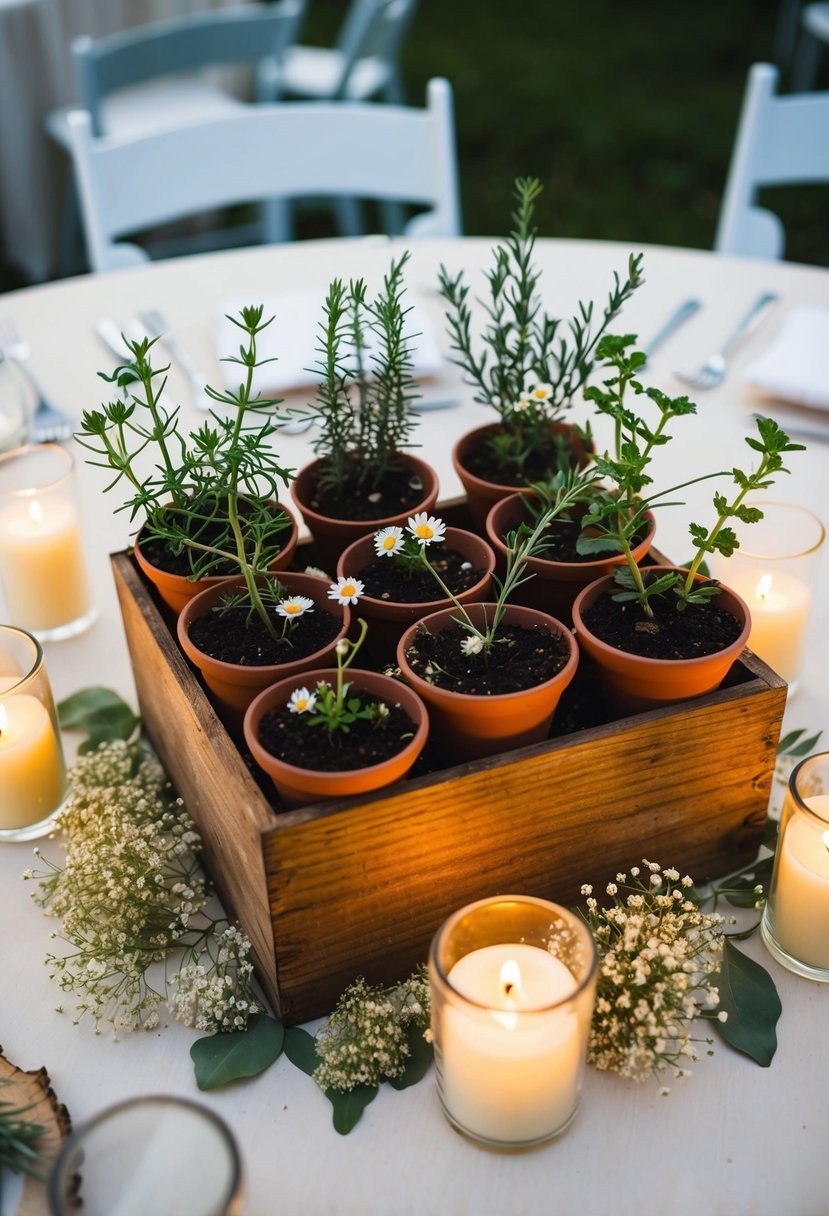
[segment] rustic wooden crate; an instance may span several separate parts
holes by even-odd
[[[393,983],[426,959],[430,939],[445,917],[464,903],[497,893],[522,892],[567,903],[576,902],[582,882],[600,884],[644,857],[673,865],[699,878],[720,873],[754,857],[761,839],[787,685],[748,650],[732,670],[725,688],[689,703],[610,722],[478,762],[417,776],[385,792],[283,812],[229,737],[178,646],[152,593],[126,553],[112,559],[142,714],[149,736],[204,837],[206,863],[230,915],[237,917],[252,941],[258,976],[275,1011],[291,1023],[328,1013],[342,989],[360,973],[371,982]]]

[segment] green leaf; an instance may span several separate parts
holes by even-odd
[[[773,981],[764,968],[738,950],[730,941],[726,938],[722,964],[712,983],[719,988],[721,1010],[728,1012],[727,1022],[714,1022],[723,1039],[737,1050],[745,1053],[763,1067],[769,1067],[777,1048],[776,1025],[782,1011],[780,999]]]
[[[378,1086],[359,1085],[347,1091],[330,1088],[323,1091],[333,1107],[333,1125],[340,1135],[345,1135],[354,1127],[361,1117],[363,1111],[377,1095]],[[317,1053],[315,1039],[307,1031],[294,1027],[290,1027],[285,1031],[284,1046],[285,1054],[292,1064],[311,1077],[322,1061]]]
[[[777,755],[787,755],[798,758],[806,756],[814,749],[818,742],[822,733],[821,731],[799,742],[805,733],[805,727],[788,733],[778,744]]]
[[[76,693],[59,703],[57,707],[61,729],[74,730],[87,733],[87,738],[78,749],[80,755],[95,750],[101,743],[130,739],[141,721],[131,709],[114,691],[101,687],[92,687]]]
[[[285,1037],[285,1030],[281,1022],[271,1016],[262,1014],[251,1018],[246,1030],[229,1033],[220,1033],[202,1038],[193,1043],[189,1052],[194,1062],[196,1082],[200,1090],[210,1090],[239,1079],[257,1075],[269,1067],[281,1054]]]
[[[416,1026],[410,1026],[407,1034],[410,1052],[404,1072],[398,1077],[390,1078],[389,1082],[393,1088],[400,1091],[417,1083],[425,1076],[432,1062],[434,1053],[432,1044],[426,1041],[423,1036],[423,1031]]]

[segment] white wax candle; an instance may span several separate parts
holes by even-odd
[[[730,574],[726,581],[747,603],[751,616],[751,631],[748,646],[784,679],[790,682],[796,679],[801,669],[803,648],[805,641],[811,607],[811,592],[804,582],[784,570],[764,568],[758,565],[749,569],[741,570],[732,578]]]
[[[12,618],[27,629],[35,631],[55,628],[78,619],[89,610],[90,600],[76,514],[71,502],[51,496],[43,500],[33,496],[17,499],[0,515],[0,573]]]
[[[36,697],[26,694],[11,694],[0,699],[0,829],[6,830],[28,826],[44,819],[60,806],[65,790],[65,771],[62,753],[50,716],[43,704]]]
[[[812,967],[829,969],[829,795],[823,794],[804,799],[806,805],[825,822],[821,825],[796,812],[786,827],[778,857],[773,919],[774,937],[782,948],[795,959]]]
[[[577,1104],[584,1053],[576,1014],[572,1007],[550,1008],[574,994],[577,984],[568,968],[545,950],[521,943],[488,946],[467,954],[454,965],[448,977],[451,986],[474,1005],[449,1000],[443,1009],[438,1061],[442,1097],[447,1110],[460,1126],[479,1138],[502,1143],[530,1143],[552,1135],[570,1120]]]

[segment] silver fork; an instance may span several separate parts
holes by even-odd
[[[691,373],[675,372],[675,376],[679,381],[699,390],[713,389],[723,381],[726,371],[726,356],[736,343],[755,330],[767,313],[772,304],[779,298],[775,293],[768,292],[761,295],[742,319],[718,352],[709,356],[697,370]]]
[[[40,383],[29,360],[29,346],[12,317],[1,317],[0,322],[0,348],[7,359],[13,359],[33,388],[37,399],[29,425],[29,437],[35,443],[59,443],[71,437],[75,425],[67,415],[49,400]]]
[[[215,404],[206,392],[206,380],[196,368],[190,357],[182,347],[173,333],[169,322],[160,309],[154,308],[142,311],[141,318],[147,327],[150,337],[160,337],[172,358],[180,367],[190,381],[194,401],[198,408],[205,410],[211,410]]]

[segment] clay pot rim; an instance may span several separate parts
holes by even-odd
[[[608,553],[603,556],[580,562],[561,561],[539,555],[528,559],[527,569],[532,569],[535,562],[543,568],[554,568],[565,573],[580,573],[588,577],[593,569],[598,569],[605,566],[610,562],[623,562],[625,557],[621,554]],[[486,526],[488,541],[501,555],[507,552],[502,538],[496,536],[491,524],[491,519],[494,513],[500,510],[507,511],[507,504],[514,505],[523,497],[534,492],[528,487],[494,503],[487,515]],[[634,554],[646,546],[643,556],[647,553],[652,545],[656,532],[656,516],[650,509],[643,514],[649,525],[642,539],[634,548]]]
[[[234,576],[230,578],[219,579],[195,595],[182,610],[177,620],[177,632],[179,643],[186,654],[189,650],[201,656],[220,671],[260,673],[269,670],[278,671],[296,660],[287,660],[280,663],[250,664],[240,664],[214,658],[202,650],[190,639],[189,628],[191,621],[205,615],[226,588],[238,587],[244,584],[244,576]],[[300,661],[308,661],[347,634],[351,620],[351,613],[349,605],[342,605],[342,628],[330,642]],[[328,586],[328,580],[312,575],[290,571],[277,571],[280,581],[302,579],[301,587],[307,586],[306,580],[311,580],[322,587]],[[315,601],[315,607],[320,608],[324,606],[329,615],[336,616],[328,610],[329,606],[327,598],[321,602]],[[286,588],[291,591],[290,583],[285,582]],[[206,605],[205,612],[197,610]]]
[[[451,453],[451,461],[457,473],[462,468],[464,474],[475,482],[480,483],[497,491],[504,497],[509,496],[524,489],[526,484],[519,481],[507,483],[498,482],[483,478],[469,470],[461,458],[461,449],[472,445],[475,441],[501,429],[504,425],[501,421],[496,421],[473,428],[462,435],[454,444]],[[551,427],[559,427],[570,431],[574,429],[575,424],[564,419],[549,423]]]
[[[490,704],[501,704],[547,688],[567,677],[567,683],[571,682],[579,663],[579,649],[572,631],[560,620],[538,609],[508,604],[504,622],[508,623],[511,610],[523,614],[531,614],[534,624],[546,624],[551,622],[558,628],[549,632],[564,636],[568,643],[569,655],[563,667],[546,680],[517,691],[489,695],[466,693],[431,684],[413,671],[405,661],[405,654],[417,630],[435,618],[451,618],[457,609],[451,608],[432,613],[411,625],[401,636],[397,649],[398,665],[406,678],[415,680],[440,694],[464,700],[470,703],[482,702]],[[475,602],[465,606],[470,610],[493,609],[497,606],[492,602]]]
[[[285,770],[285,777],[313,773],[333,782],[339,779],[344,781],[357,772],[370,772],[380,769],[416,746],[419,755],[427,741],[429,730],[428,709],[415,689],[383,673],[357,668],[346,670],[346,680],[359,685],[359,678],[368,676],[403,692],[403,697],[396,700],[416,725],[414,734],[391,756],[374,764],[351,769],[319,771],[292,764],[269,752],[259,741],[258,726],[265,713],[286,703],[293,689],[299,685],[309,686],[312,681],[314,688],[321,681],[336,682],[337,667],[312,669],[284,678],[262,690],[250,704],[244,715],[243,730],[245,739],[257,764],[261,767],[260,754],[270,764],[277,764]],[[419,711],[417,718],[401,701],[405,699]],[[377,694],[382,700],[391,702],[391,698]]]
[[[458,595],[459,601],[464,602],[494,574],[496,563],[496,558],[491,545],[488,541],[469,529],[462,529],[447,526],[445,530],[445,541],[453,548],[452,541],[459,536],[468,537],[485,548],[489,555],[486,572],[474,585]],[[363,593],[358,603],[380,608],[387,605],[404,606],[415,606],[426,614],[430,611],[438,611],[435,605],[452,603],[444,594],[438,599],[426,601],[384,600]],[[337,575],[341,573],[340,567],[349,551],[372,540],[374,533],[370,531],[366,536],[360,537],[351,542],[342,553],[337,564]],[[358,571],[353,577],[359,577]],[[343,568],[342,575],[347,572]]]
[[[682,665],[692,670],[730,652],[739,655],[746,646],[751,629],[751,621],[749,607],[739,594],[726,584],[720,584],[744,615],[741,632],[732,643],[708,654],[691,658],[654,658],[638,655],[606,642],[590,630],[583,620],[582,611],[583,604],[588,607],[603,592],[615,584],[612,574],[596,580],[581,591],[573,603],[573,617],[576,637],[581,633],[589,637],[592,646],[602,653],[611,656],[621,655],[652,670],[665,667]],[[646,567],[648,572],[657,573],[672,571],[684,572],[682,567],[667,565]],[[703,581],[704,576],[697,574],[696,581]]]
[[[417,471],[426,470],[433,488],[431,490],[425,480],[423,497],[414,505],[403,512],[398,512],[391,516],[387,514],[367,519],[356,520],[342,519],[323,514],[301,500],[299,493],[299,484],[310,480],[323,462],[323,458],[317,458],[301,468],[295,479],[291,483],[290,492],[294,502],[308,520],[321,520],[330,521],[336,524],[357,524],[369,531],[387,524],[390,519],[396,519],[425,510],[431,510],[436,501],[439,486],[437,473],[433,466],[423,459],[404,451],[396,454],[396,458],[405,464],[411,464]]]

